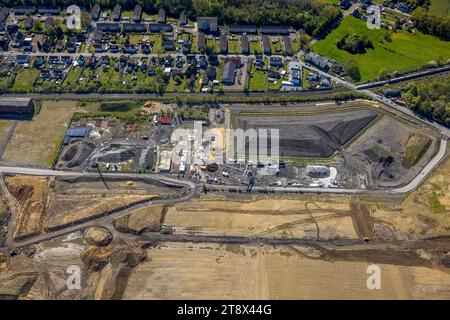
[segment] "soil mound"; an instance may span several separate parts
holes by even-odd
[[[86,229],[83,235],[84,240],[89,244],[91,245],[100,246],[106,246],[112,241],[113,237],[111,233],[108,229],[100,227],[91,227],[87,229]]]

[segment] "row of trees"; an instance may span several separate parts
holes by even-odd
[[[450,17],[443,16],[437,15],[427,11],[423,8],[418,8],[411,14],[417,28],[424,33],[433,35],[450,42]]]
[[[82,0],[75,3],[80,6],[90,9],[95,3],[99,3],[103,8],[113,8],[116,3],[121,4],[124,10],[130,10],[138,3],[142,5],[145,12],[156,13],[159,8],[163,8],[171,15],[177,17],[183,12],[190,18],[194,19],[199,16],[218,16],[220,23],[232,23],[265,25],[269,24],[286,25],[298,28],[304,28],[308,34],[316,36],[324,32],[341,17],[341,11],[335,6],[327,2],[307,0],[186,0],[143,0],[139,1],[131,0]],[[18,0],[12,1],[0,0],[1,5],[11,6],[16,5],[45,5],[65,7],[73,3],[73,0]]]
[[[425,116],[433,119],[444,124],[445,125],[450,127],[450,77],[444,81],[435,81],[430,83],[420,82],[414,82],[409,84],[402,96],[405,100],[408,106],[415,111]]]

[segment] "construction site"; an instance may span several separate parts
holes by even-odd
[[[127,204],[116,202],[112,194],[120,195],[121,199],[134,196],[133,201],[139,201],[137,194],[146,199],[175,199],[186,190],[140,181],[131,182],[121,179],[108,180],[109,193],[103,184],[90,179],[68,178],[49,179],[21,176],[6,178],[6,185],[19,206],[33,205],[43,193],[50,193],[39,228],[34,228],[41,238],[29,237],[29,242],[13,242],[11,252],[1,251],[0,270],[0,297],[12,299],[233,299],[424,299],[450,299],[449,212],[449,181],[445,177],[450,165],[449,160],[418,189],[407,197],[388,197],[336,195],[256,195],[207,193],[180,203],[152,204],[123,211],[118,216],[111,212]],[[366,267],[374,263],[381,267],[383,277],[381,290],[366,290]],[[71,290],[66,287],[67,267],[80,266],[81,274],[81,290]],[[27,200],[16,187],[19,182],[30,187],[43,188]],[[88,202],[87,196],[100,192],[105,193],[104,200],[97,194],[98,207]],[[430,201],[433,196],[444,206],[443,211],[437,211]],[[18,221],[18,231],[26,226]],[[83,215],[72,215],[76,209]],[[84,206],[74,204],[75,199]]]
[[[154,113],[137,120],[108,116],[74,115],[66,127],[54,168],[2,166],[0,216],[0,299],[319,299],[450,299],[450,218],[450,183],[447,177],[450,167],[445,142],[437,131],[363,100],[341,104],[331,103],[297,105],[223,104],[208,108],[201,106],[170,107],[173,113]],[[227,148],[224,137],[227,129],[254,129],[277,128],[280,132],[280,156],[277,162],[253,161],[230,154],[221,155]],[[383,272],[382,289],[368,291],[366,267],[376,263]],[[67,269],[74,266],[80,269],[80,290],[67,288]],[[202,135],[199,144],[195,143],[196,121],[200,121],[200,129],[213,135]],[[425,170],[434,160],[433,173]]]

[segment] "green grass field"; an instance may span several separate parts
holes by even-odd
[[[431,2],[429,10],[434,13],[437,14],[444,16],[450,16],[450,1],[448,0],[431,0]]]
[[[15,79],[14,85],[13,86],[13,90],[16,91],[27,91],[31,89],[38,77],[40,73],[40,71],[36,69],[29,67],[31,68],[24,68],[20,69]]]
[[[450,42],[442,41],[434,37],[417,32],[415,35],[406,31],[393,33],[391,42],[385,41],[384,36],[387,31],[386,29],[377,29],[371,30],[367,28],[366,23],[351,16],[347,16],[337,29],[333,30],[326,38],[318,42],[313,46],[312,50],[322,55],[343,63],[349,58],[353,56],[358,63],[362,81],[377,78],[380,70],[386,68],[391,71],[406,71],[414,69],[435,59],[441,57],[446,59],[450,58]],[[372,42],[375,49],[368,49],[366,54],[352,55],[346,51],[337,48],[336,43],[348,33],[353,33],[363,36],[367,36]]]

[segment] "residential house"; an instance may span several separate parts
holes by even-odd
[[[255,63],[256,69],[263,69],[265,64],[264,63],[264,59],[263,55],[259,54],[255,55]]]
[[[149,44],[147,43],[145,43],[141,45],[141,50],[143,54],[150,54],[151,52],[151,48]]]
[[[155,74],[155,66],[151,65],[150,65],[148,69],[147,75],[148,74],[150,76],[154,76]]]
[[[204,77],[203,77],[202,81],[202,85],[207,85],[211,80],[211,82],[215,80],[216,76],[216,67],[209,65],[205,71]]]
[[[59,69],[55,69],[54,71],[53,69],[53,76],[55,79],[60,80],[64,79],[66,74],[63,70]]]
[[[328,59],[317,54],[312,52],[309,52],[305,57],[305,61],[312,64],[317,67],[323,70],[327,71],[329,68],[328,63]]]
[[[102,43],[103,41],[104,32],[101,30],[96,30],[93,35],[93,42],[96,43]]]
[[[153,33],[158,33],[162,31],[169,32],[171,32],[173,29],[172,25],[168,24],[158,24],[150,23],[149,26],[149,31]]]
[[[113,9],[112,14],[112,19],[115,21],[120,21],[121,17],[121,8],[120,4],[116,4]]]
[[[300,87],[301,85],[301,66],[299,62],[297,61],[290,61],[288,66],[288,70],[289,76],[288,81],[293,85],[291,86]]]
[[[73,59],[71,56],[62,56],[61,59],[64,63],[68,66],[72,63]]]
[[[12,36],[18,32],[19,30],[19,26],[16,24],[11,24],[7,25],[7,32]]]
[[[250,52],[250,48],[248,39],[247,35],[242,35],[241,38],[241,43],[242,53],[245,54],[249,54]]]
[[[123,26],[123,32],[126,33],[130,32],[132,33],[136,33],[147,32],[147,28],[146,24],[140,23],[124,23]]]
[[[80,33],[82,32],[76,34],[76,41],[81,43],[86,41],[86,37],[85,33]]]
[[[86,58],[82,55],[80,55],[77,60],[76,63],[76,65],[81,67],[85,64]]]
[[[88,62],[88,67],[92,69],[95,69],[97,66],[97,56],[96,58],[95,54],[92,54],[89,59]]]
[[[161,24],[165,24],[166,22],[166,13],[164,9],[162,7],[160,10],[159,8],[157,19],[157,23]]]
[[[318,82],[319,80],[319,75],[315,73],[310,72],[307,77],[307,80],[311,82]]]
[[[184,26],[188,24],[188,20],[186,15],[183,11],[183,13],[181,13],[179,20],[179,22],[180,26]]]
[[[271,45],[269,37],[267,35],[263,35],[262,38],[263,50],[264,54],[269,55],[271,54]]]
[[[141,5],[137,4],[135,5],[133,12],[133,21],[137,23],[141,21],[142,12],[142,8]]]
[[[49,53],[52,49],[53,45],[53,41],[52,40],[47,38],[47,39],[44,40],[40,46],[40,50],[43,52]]]
[[[24,37],[23,33],[19,31],[14,34],[12,46],[14,48],[19,48],[21,47],[25,37]]]
[[[108,68],[110,64],[110,60],[109,56],[105,55],[104,54],[101,58],[101,64],[107,66]]]
[[[270,57],[269,62],[271,67],[280,68],[284,66],[283,61],[284,60],[280,57]]]
[[[33,50],[33,41],[32,37],[28,37],[24,39],[22,46],[22,50],[25,52],[32,52]]]
[[[331,78],[327,77],[322,77],[320,81],[320,86],[324,88],[331,88],[332,86]]]
[[[236,71],[237,67],[235,61],[230,59],[226,59],[224,63],[222,75],[222,83],[228,85],[233,85],[235,82]]]
[[[289,28],[285,26],[261,26],[260,30],[262,34],[279,35],[288,35],[289,33]]]
[[[97,30],[100,30],[106,32],[119,32],[121,31],[121,27],[119,23],[103,22],[98,22],[97,25]]]
[[[16,59],[17,64],[22,65],[29,65],[31,58],[31,56],[29,55],[18,55],[17,54]]]
[[[109,47],[109,51],[112,53],[116,53],[120,52],[120,48],[119,44],[115,43],[111,43]]]
[[[198,17],[197,20],[198,31],[209,32],[217,32],[218,30],[218,18],[216,17]]]
[[[0,30],[5,30],[7,18],[8,18],[10,12],[8,7],[2,7],[0,10]]]
[[[257,29],[256,25],[233,25],[229,26],[229,32],[235,34],[255,34],[257,33]]]
[[[123,52],[127,54],[136,54],[138,50],[137,49],[135,45],[133,44],[125,44],[124,47]]]
[[[45,23],[44,25],[46,30],[48,30],[53,26],[54,18],[50,16],[45,19]]]
[[[35,68],[39,68],[44,65],[45,65],[46,61],[46,58],[43,56],[36,56],[34,62],[34,66]]]
[[[208,65],[208,62],[205,56],[203,55],[198,58],[198,67],[202,69],[206,69]]]
[[[45,15],[59,15],[61,11],[61,7],[57,6],[42,6],[38,7],[38,14]]]
[[[8,51],[8,49],[10,41],[10,37],[8,33],[1,33],[0,36],[0,49],[3,51]]]
[[[225,54],[228,52],[228,43],[227,36],[223,34],[220,37],[220,53]]]
[[[201,50],[205,49],[206,45],[206,37],[204,33],[203,32],[199,32],[197,36],[197,46],[199,50]]]
[[[107,47],[106,44],[100,43],[94,43],[93,45],[95,53],[101,53],[107,51]]]
[[[173,41],[169,41],[165,40],[167,41],[163,41],[163,47],[165,51],[174,51],[176,50],[175,45]]]
[[[352,5],[351,0],[340,0],[340,7],[344,9],[345,10],[349,9],[351,6]]]
[[[16,15],[22,15],[31,14],[31,15],[36,13],[36,7],[34,6],[13,6],[11,9],[12,12]]]
[[[99,19],[100,15],[101,9],[99,4],[96,4],[92,7],[91,12],[91,17],[93,21],[97,21]]]
[[[185,40],[181,43],[181,47],[183,54],[186,54],[190,52],[191,48],[191,41],[189,40]]]
[[[293,53],[292,48],[291,41],[289,36],[283,36],[283,41],[285,49],[285,54],[291,56]]]
[[[76,51],[76,39],[77,38],[73,37],[69,39],[66,44],[66,48],[69,54],[70,53],[75,53]]]
[[[32,16],[28,16],[25,20],[24,22],[24,26],[25,30],[29,31],[33,28],[34,18]]]

